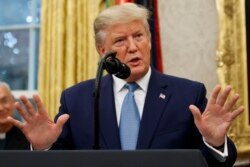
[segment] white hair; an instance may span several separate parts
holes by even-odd
[[[7,89],[10,94],[11,94],[11,90],[9,84],[5,83],[7,82],[0,81],[0,86],[1,86]]]
[[[97,17],[94,22],[94,27],[95,39],[96,43],[100,43],[103,39],[105,32],[104,32],[107,27],[117,24],[128,23],[132,21],[138,20],[142,22],[148,35],[151,36],[150,31],[148,20],[150,16],[150,11],[144,7],[133,3],[124,3],[122,4],[113,6],[101,12]]]

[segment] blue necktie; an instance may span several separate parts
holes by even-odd
[[[139,86],[135,83],[129,83],[131,84],[126,84],[125,86],[128,90],[128,92],[123,101],[121,112],[120,125],[120,138],[121,142],[122,150],[135,150],[136,148],[137,141],[140,123],[140,118],[139,113],[135,100],[134,96],[134,92]]]

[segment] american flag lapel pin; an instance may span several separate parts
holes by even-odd
[[[165,99],[166,97],[166,95],[162,93],[160,93],[159,98],[161,99]]]

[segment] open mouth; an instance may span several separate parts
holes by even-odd
[[[132,59],[127,63],[133,66],[138,65],[140,61],[141,60],[137,57]]]

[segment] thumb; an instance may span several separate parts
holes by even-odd
[[[65,114],[61,115],[58,119],[56,123],[58,127],[62,128],[63,126],[69,118],[69,115],[68,114]]]
[[[190,105],[189,108],[192,113],[192,115],[193,115],[196,126],[198,125],[196,124],[200,124],[201,120],[201,116],[202,118],[201,113],[199,109],[200,108],[198,108],[194,105]]]

